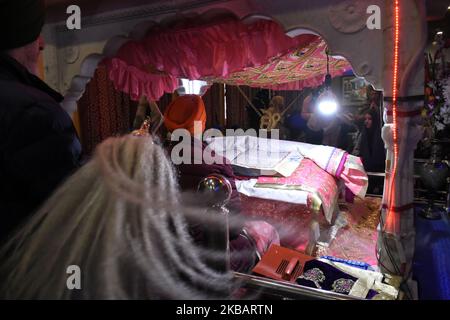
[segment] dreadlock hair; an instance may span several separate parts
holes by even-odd
[[[128,135],[121,137],[109,138],[98,146],[92,159],[57,189],[37,213],[10,238],[0,250],[0,298],[7,299],[188,299],[227,298],[232,277],[230,272],[213,269],[204,263],[202,250],[194,244],[189,234],[185,216],[200,214],[196,211],[181,206],[178,187],[172,165],[161,147],[154,143],[151,138]],[[68,290],[68,266],[78,266],[81,273],[81,289]]]

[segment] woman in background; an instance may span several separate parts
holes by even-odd
[[[359,141],[355,150],[354,154],[361,157],[364,167],[367,172],[372,172],[381,173],[385,171],[385,150],[384,143],[381,136],[381,128],[380,117],[374,106],[370,110],[364,113],[364,123],[360,135]],[[369,193],[378,193],[382,191],[383,183],[383,179],[380,177],[373,177],[369,177]]]

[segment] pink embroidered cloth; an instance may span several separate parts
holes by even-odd
[[[257,155],[261,152],[281,152],[286,153],[298,151],[302,156],[311,160],[319,167],[344,183],[346,187],[358,197],[363,198],[366,192],[368,184],[368,178],[361,161],[360,158],[347,154],[344,150],[328,146],[310,144],[283,140],[269,139],[247,136],[230,136],[226,137],[216,137],[207,139],[208,146],[217,153],[225,157],[233,164],[238,166],[241,165],[253,168],[258,168],[254,161],[242,164],[235,161],[237,154],[241,154],[245,152]],[[261,164],[260,169],[264,169],[264,164]],[[270,198],[268,199],[279,200],[276,198]],[[248,192],[246,195],[251,196]]]
[[[349,154],[342,150],[341,149],[318,145],[319,146],[313,146],[302,154],[306,157],[313,160],[318,166],[343,182],[346,187],[356,196],[360,198],[364,198],[368,185],[368,177],[360,158]]]
[[[258,221],[246,221],[244,225],[245,230],[250,237],[252,238],[255,243],[257,251],[260,257],[262,257],[272,244],[280,245],[280,240],[279,235],[275,228],[267,222],[263,221]]]
[[[381,198],[375,198],[367,197],[363,199],[356,198],[354,203],[348,205],[342,211],[346,212],[348,222],[346,226],[338,231],[336,237],[329,247],[323,250],[320,255],[328,255],[351,260],[365,262],[371,265],[377,265],[376,250],[376,245],[378,236],[377,231],[381,205]]]
[[[172,92],[179,87],[180,78],[220,80],[241,78],[240,84],[250,84],[255,80],[255,85],[267,87],[271,83],[276,86],[286,84],[286,88],[299,90],[306,86],[312,86],[323,80],[326,69],[324,54],[325,44],[315,35],[305,34],[292,38],[286,35],[283,28],[273,21],[261,20],[251,24],[246,24],[240,21],[227,18],[201,25],[186,24],[168,29],[153,29],[142,39],[129,41],[122,45],[114,57],[105,59],[103,63],[107,66],[109,76],[118,90],[128,93],[133,100],[138,100],[142,95],[146,95],[148,99],[157,101],[166,92]],[[330,73],[337,77],[351,67],[347,61],[330,58]],[[265,71],[270,71],[272,79],[267,83],[262,83]],[[256,71],[259,73],[258,80],[247,78]],[[246,72],[245,76],[240,72]]]
[[[337,176],[352,193],[356,196],[362,199],[364,198],[367,191],[368,185],[368,177],[363,165],[361,158],[348,154],[346,154],[343,160],[342,167],[342,171],[338,172]]]
[[[235,72],[226,77],[209,77],[204,79],[210,81],[224,83],[231,85],[244,85],[252,87],[265,88],[276,90],[301,90],[306,87],[314,87],[323,84],[324,75],[327,69],[326,43],[322,38],[318,38],[305,46],[290,52],[282,56],[271,59],[268,63],[258,67],[250,67],[243,70]],[[344,72],[351,69],[350,63],[343,59],[336,59],[330,56],[329,71],[332,77],[340,75]]]
[[[258,183],[264,184],[268,187],[273,188],[276,184],[282,188],[287,188],[291,187],[295,188],[303,186],[304,190],[308,190],[307,205],[295,204],[272,200],[268,200],[251,197],[240,194],[242,205],[242,212],[247,215],[258,219],[267,221],[275,227],[280,237],[280,242],[282,246],[305,251],[309,238],[309,226],[312,215],[314,211],[324,212],[324,208],[330,213],[330,220],[337,201],[338,193],[338,189],[334,178],[315,164],[312,160],[307,159],[303,159],[300,165],[290,178],[267,178],[259,177]],[[323,230],[331,226],[323,214],[318,214],[318,221]]]
[[[281,246],[294,249],[305,252],[309,239],[309,226],[313,209],[310,208],[310,204],[300,205],[302,204],[293,204],[285,202],[248,197],[240,193],[243,214],[259,220],[264,220],[274,226],[278,233],[280,238],[280,242]],[[318,216],[321,227],[329,226],[323,215]]]
[[[290,190],[301,190],[309,192],[308,197],[313,210],[318,210],[322,209],[327,221],[331,222],[336,207],[338,195],[338,188],[334,177],[319,167],[316,163],[309,159],[304,158],[298,167],[290,177],[259,177],[255,186],[258,188],[268,188]]]

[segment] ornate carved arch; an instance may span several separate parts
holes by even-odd
[[[46,70],[51,84],[64,93],[66,98],[63,105],[69,113],[73,112],[76,101],[80,98],[89,79],[102,56],[112,56],[126,40],[142,38],[149,28],[156,24],[173,19],[181,15],[210,15],[216,12],[229,12],[245,22],[251,22],[257,19],[270,19],[280,24],[290,37],[303,33],[313,33],[322,36],[328,44],[332,54],[345,57],[351,64],[355,73],[373,84],[376,89],[383,90],[384,61],[378,57],[383,57],[385,42],[384,33],[388,30],[369,30],[366,26],[368,15],[366,11],[368,5],[379,5],[384,14],[384,0],[353,0],[335,1],[331,0],[303,1],[300,6],[298,0],[278,1],[264,1],[264,5],[257,1],[246,1],[246,5],[234,1],[207,1],[204,6],[195,7],[189,6],[185,8],[180,4],[170,12],[167,8],[152,12],[150,6],[130,9],[90,17],[81,31],[68,31],[61,23],[46,28],[51,47],[47,56],[56,55],[58,63],[56,67]]]
[[[47,71],[47,81],[65,94],[64,106],[69,113],[74,110],[75,103],[84,92],[84,88],[102,57],[113,55],[125,40],[141,38],[150,25],[178,15],[207,14],[213,10],[222,10],[230,12],[240,19],[249,22],[255,19],[270,19],[280,24],[288,35],[293,36],[303,32],[312,32],[320,35],[324,38],[333,54],[345,57],[351,64],[355,73],[372,83],[376,89],[383,90],[388,97],[392,95],[394,26],[393,17],[394,8],[392,0],[267,0],[263,1],[251,0],[203,0],[193,1],[176,0],[172,1],[161,1],[154,5],[111,12],[90,17],[83,22],[84,28],[79,31],[67,31],[64,24],[47,26],[46,33],[50,48],[46,51]],[[411,96],[423,94],[424,71],[422,57],[426,41],[426,15],[425,0],[407,0],[401,1],[399,54],[400,58],[399,73],[401,86],[399,92],[400,96]],[[395,205],[399,207],[407,207],[413,200],[412,183],[412,171],[413,151],[419,135],[420,128],[417,124],[417,119],[402,118],[397,122],[400,141],[399,163],[405,164],[396,176],[387,175],[388,186],[393,179],[396,184]],[[388,244],[380,243],[383,265],[391,265],[393,261],[386,253],[388,247],[395,253],[395,264],[406,265],[406,275],[411,262],[414,248],[414,231],[412,209],[396,214],[401,223],[401,232],[392,236],[393,241]],[[392,116],[385,114],[386,125],[383,129],[387,151],[388,164],[386,171],[390,172],[393,160],[393,147],[390,139],[393,135]],[[382,24],[380,30],[370,30],[366,23],[369,16],[366,9],[374,4],[380,8]],[[398,110],[405,111],[420,108],[421,101],[399,103]],[[390,110],[391,106],[386,104],[385,109]],[[384,202],[388,201],[385,194]]]

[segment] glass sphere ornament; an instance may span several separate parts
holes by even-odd
[[[201,201],[207,205],[213,207],[220,207],[225,205],[231,198],[232,188],[231,184],[228,179],[221,175],[217,174],[212,174],[201,180],[198,186],[198,192],[201,196]]]

